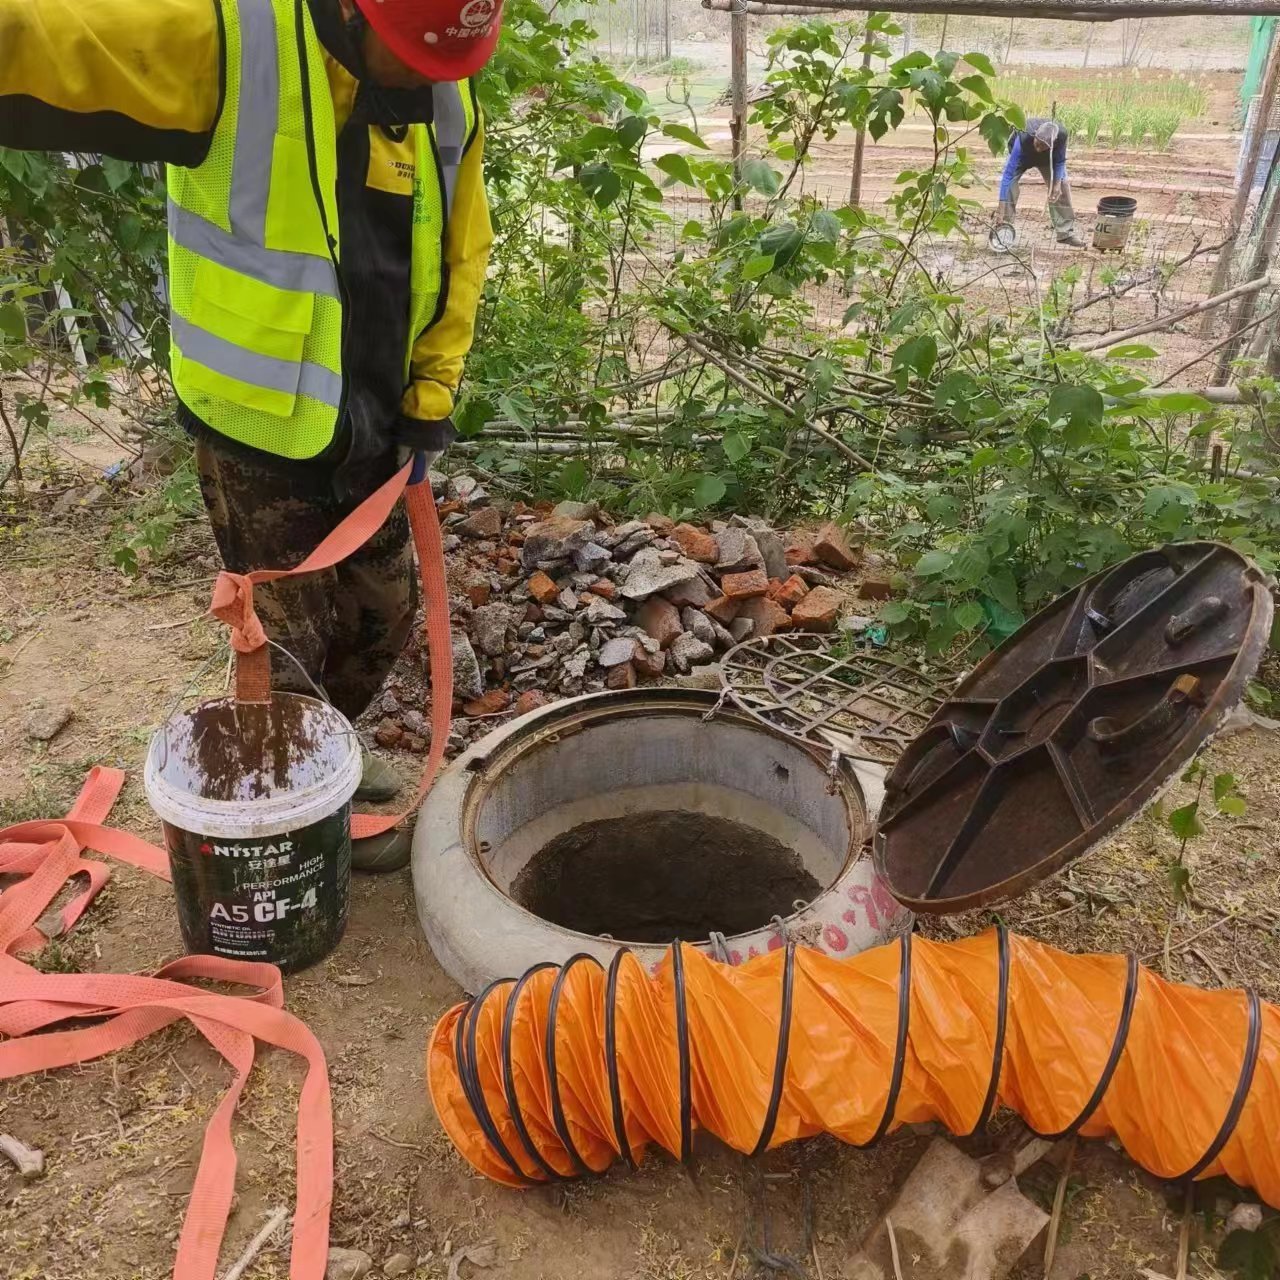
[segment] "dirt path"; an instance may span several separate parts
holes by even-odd
[[[519,1194],[480,1182],[455,1157],[429,1108],[422,1077],[422,1050],[431,1023],[461,995],[436,965],[417,927],[408,875],[356,880],[348,935],[332,958],[287,983],[288,1006],[309,1022],[329,1055],[338,1145],[332,1241],[368,1250],[378,1264],[401,1252],[414,1259],[417,1280],[445,1280],[451,1255],[464,1246],[493,1240],[497,1262],[487,1273],[508,1280],[678,1280],[727,1276],[739,1243],[763,1245],[766,1219],[773,1249],[802,1257],[810,1230],[825,1277],[840,1277],[852,1248],[929,1139],[924,1131],[901,1132],[874,1152],[856,1152],[822,1139],[775,1152],[755,1165],[705,1143],[688,1172],[657,1156],[637,1175],[617,1174],[595,1183]],[[213,562],[205,534],[193,528],[177,557],[134,586],[101,563],[105,514],[86,513],[56,530],[32,528],[23,550],[0,565],[0,723],[0,822],[63,813],[92,762],[118,763],[131,778],[114,820],[154,840],[160,834],[140,795],[138,773],[148,737],[185,684],[209,693],[221,685],[220,637],[201,615]],[[68,1280],[90,1274],[113,1280],[155,1280],[168,1274],[205,1123],[228,1076],[220,1061],[188,1029],[176,1028],[110,1060],[0,1086],[0,1127],[45,1150],[49,1171],[28,1185],[0,1166],[0,1280]],[[1236,772],[1250,808],[1244,820],[1209,819],[1209,832],[1190,853],[1194,902],[1178,909],[1165,876],[1174,841],[1155,819],[1145,819],[1092,859],[1001,913],[1013,927],[1075,949],[1135,947],[1175,978],[1211,985],[1252,981],[1269,998],[1280,999],[1280,954],[1274,852],[1280,845],[1280,737],[1250,733],[1214,747],[1209,767]],[[1072,1180],[1057,1279],[1128,1280],[1139,1265],[1172,1275],[1180,1197],[1101,1143],[1082,1148]],[[168,887],[128,868],[119,868],[80,929],[42,954],[44,968],[147,972],[181,947]],[[242,1168],[225,1259],[237,1253],[273,1207],[291,1204],[297,1065],[282,1054],[266,1053],[236,1122]],[[22,721],[33,698],[71,701],[76,717],[48,749],[28,741]],[[1210,1252],[1231,1193],[1215,1189],[1204,1205]],[[1024,1179],[1031,1194],[1047,1204],[1057,1176],[1046,1163]],[[248,1273],[256,1280],[286,1276],[287,1257],[271,1251]],[[942,937],[987,926],[989,914],[929,926]],[[1042,1273],[1029,1259],[1018,1273],[1027,1280]]]

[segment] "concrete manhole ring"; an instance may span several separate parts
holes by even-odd
[[[625,944],[652,969],[675,938],[715,953],[714,930],[733,963],[795,941],[841,958],[891,939],[908,927],[911,919],[879,881],[864,850],[882,797],[883,769],[868,762],[828,758],[731,708],[718,707],[715,693],[667,688],[589,695],[548,706],[496,729],[451,764],[436,783],[420,814],[414,844],[413,873],[419,918],[432,949],[445,970],[469,993],[546,961],[558,964],[583,951],[607,964]]]

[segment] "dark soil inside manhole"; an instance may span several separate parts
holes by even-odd
[[[701,940],[714,930],[731,935],[758,929],[775,915],[790,916],[797,900],[811,901],[823,888],[794,851],[768,834],[728,819],[687,811],[658,811],[588,822],[555,838],[531,859],[514,881],[510,895],[525,908],[558,925],[590,934],[606,934],[623,941],[662,944],[676,939]]]

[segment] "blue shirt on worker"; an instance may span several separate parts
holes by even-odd
[[[1026,128],[1014,132],[1011,139],[1008,158],[1002,174],[998,199],[1005,201],[1009,200],[1012,183],[1031,168],[1044,168],[1047,160],[1051,163],[1053,182],[1062,181],[1066,175],[1067,131],[1061,124],[1057,124],[1055,140],[1047,153],[1036,150],[1035,139],[1036,131],[1046,123],[1053,123],[1041,118],[1032,117],[1026,120]]]

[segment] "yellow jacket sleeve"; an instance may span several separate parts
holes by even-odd
[[[0,0],[0,146],[22,149],[99,152],[130,160],[195,164],[205,155],[221,105],[221,39],[217,0]]]
[[[401,404],[406,417],[424,421],[437,421],[452,414],[455,393],[460,382],[465,358],[472,344],[477,313],[493,237],[482,172],[483,128],[481,123],[459,166],[445,253],[447,292],[445,305],[437,320],[420,335],[414,346],[411,361],[411,381]]]

